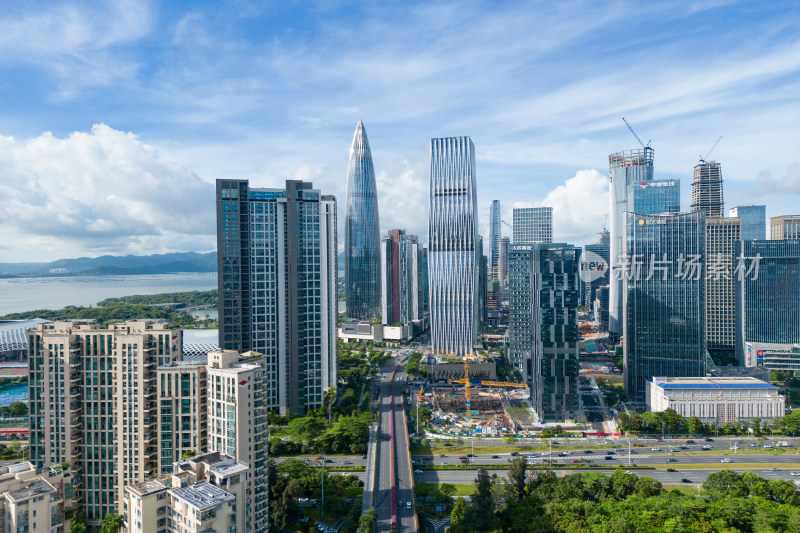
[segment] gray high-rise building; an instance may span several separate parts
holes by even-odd
[[[796,240],[800,239],[800,215],[785,215],[770,218],[770,240]]]
[[[741,229],[739,218],[706,217],[706,261],[707,265],[706,288],[706,316],[707,348],[714,361],[723,365],[732,362],[735,351],[735,294],[734,290],[735,242],[740,239]]]
[[[488,323],[488,290],[487,283],[489,278],[488,267],[488,259],[483,252],[483,237],[479,236],[478,241],[479,245],[478,249],[479,267],[479,298],[479,333]]]
[[[499,200],[492,200],[490,206],[490,271],[491,281],[499,280],[500,252],[500,242],[502,238],[501,213],[501,209]]]
[[[713,161],[706,161],[702,160],[694,167],[692,184],[691,207],[691,211],[703,211],[707,217],[724,217],[723,186],[720,163]]]
[[[634,211],[633,200],[630,196],[631,186],[636,183],[653,181],[654,150],[649,147],[616,153],[609,155],[610,189],[611,194],[610,219],[610,255],[611,279],[609,287],[609,332],[620,335],[623,329],[623,300],[624,286],[620,272],[624,265],[623,258],[626,252],[626,213]]]
[[[736,353],[740,366],[756,366],[763,361],[763,354],[759,354],[758,350],[765,351],[771,345],[777,345],[791,352],[793,345],[800,344],[800,240],[774,240],[744,241],[736,242],[736,270],[734,278],[735,287]],[[757,344],[755,353],[747,349],[749,344]]]
[[[470,353],[477,336],[479,319],[479,275],[480,267],[474,146],[469,137],[432,138],[431,147],[428,277],[430,299],[431,339],[432,349],[437,353]]]
[[[510,237],[504,237],[501,239],[500,250],[499,273],[499,279],[502,289],[504,289],[508,286],[509,276],[508,261],[509,263],[509,256],[511,245]]]
[[[643,215],[635,213],[627,213],[627,259],[621,270],[626,289],[623,295],[624,313],[624,377],[626,394],[634,401],[645,403],[646,381],[655,376],[680,377],[702,376],[705,372],[706,311],[705,302],[705,218],[703,210],[691,213],[672,215]]]
[[[384,324],[409,324],[422,319],[424,312],[424,301],[422,297],[421,278],[424,249],[419,243],[416,235],[408,235],[404,230],[396,229],[389,231],[388,235],[381,242],[381,271],[382,315]]]
[[[766,239],[766,205],[742,205],[730,208],[729,212],[729,216],[739,218],[741,222],[741,240],[762,240]]]
[[[246,180],[217,180],[218,277],[219,291],[219,344],[222,349],[259,352],[265,355],[265,377],[268,384],[267,405],[270,410],[302,414],[321,405],[324,391],[336,384],[337,268],[336,198],[322,194],[307,182],[288,180],[285,189],[252,189]]]
[[[552,207],[536,207],[532,208],[514,208],[512,212],[513,244],[551,243],[553,238],[553,227],[552,223],[553,211]]]
[[[542,243],[527,245],[513,245],[509,258],[509,362],[514,370],[520,372],[530,385],[532,405],[544,422],[553,422],[575,419],[579,413],[579,394],[578,390],[579,356],[578,311],[580,286],[579,271],[581,250],[569,244]]]
[[[345,251],[344,256],[346,309],[348,318],[360,320],[371,320],[379,315],[381,303],[380,280],[380,231],[377,195],[374,171],[369,143],[363,123],[359,121],[354,136],[350,154],[347,182],[345,217]]]

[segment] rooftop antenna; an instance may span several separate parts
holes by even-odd
[[[710,149],[705,156],[704,158],[701,153],[700,158],[700,162],[706,162],[706,161],[710,154],[716,147],[718,145],[722,138],[722,136],[720,136]]]
[[[646,145],[644,144],[630,124],[627,121],[623,116],[622,119],[632,134],[643,148],[649,148],[651,143],[650,139]]]

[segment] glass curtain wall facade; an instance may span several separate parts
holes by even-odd
[[[285,189],[252,189],[243,180],[217,180],[218,259],[220,311],[220,348],[242,352],[251,350],[264,354],[268,409],[300,414],[321,405],[324,390],[336,384],[337,269],[336,198],[322,195],[307,182],[288,180]]]
[[[532,369],[532,356],[534,345],[537,341],[538,335],[533,323],[533,299],[535,280],[532,275],[533,271],[533,253],[531,245],[514,245],[509,253],[509,279],[508,296],[509,316],[508,339],[508,360],[511,367],[514,371],[518,371],[526,382],[530,380]]]
[[[619,259],[626,254],[626,212],[633,212],[633,201],[629,193],[632,184],[652,181],[654,169],[654,152],[651,147],[640,149],[620,152],[609,155],[609,168],[611,185],[610,228],[611,282],[609,288],[609,331],[614,334],[621,335],[623,328],[623,300],[624,286],[622,281],[621,270],[623,266]]]
[[[632,184],[629,197],[633,199],[632,210],[637,213],[644,214],[655,214],[676,213],[680,213],[680,180],[676,179],[667,179],[663,180],[654,180],[637,183]]]
[[[424,311],[424,304],[420,297],[422,251],[416,235],[407,235],[404,230],[394,229],[381,241],[382,309],[382,315],[384,324],[394,325],[399,324],[408,324],[421,319]]]
[[[501,208],[499,200],[492,200],[490,207],[490,269],[491,281],[499,280],[500,248],[500,243],[502,236]]]
[[[345,290],[347,317],[358,320],[371,320],[379,315],[381,304],[380,281],[380,233],[377,194],[373,164],[369,143],[363,123],[359,121],[355,133],[350,154],[347,184],[345,220]]]
[[[775,240],[747,241],[736,242],[736,257],[737,267],[742,269],[735,275],[736,333],[736,354],[740,365],[745,365],[745,343],[765,343],[790,345],[800,343],[800,240]]]
[[[724,217],[723,186],[720,163],[713,161],[702,161],[694,167],[693,175],[691,203],[691,211],[703,211],[707,217]]]
[[[701,376],[705,374],[705,310],[705,218],[702,210],[694,213],[661,216],[627,213],[627,252],[621,274],[626,288],[624,295],[624,377],[626,394],[634,401],[645,403],[646,381],[655,376],[680,377]]]
[[[500,250],[499,275],[499,280],[501,284],[501,288],[504,289],[508,286],[509,277],[508,270],[509,255],[511,247],[511,241],[509,237],[503,237],[501,240]]]
[[[766,206],[762,205],[746,205],[733,207],[729,211],[729,217],[740,218],[741,232],[741,240],[762,240],[766,239]]]
[[[512,217],[513,236],[512,240],[513,244],[551,243],[553,236],[552,216],[553,212],[552,207],[537,207],[533,208],[513,208]]]
[[[428,279],[430,296],[431,342],[435,353],[471,353],[478,332],[479,274],[477,201],[474,146],[469,137],[433,138],[431,144],[431,167],[429,228]]]
[[[770,238],[773,240],[795,240],[800,239],[800,215],[790,215],[786,216],[771,217],[770,221]]]

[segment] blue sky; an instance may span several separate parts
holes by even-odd
[[[720,136],[724,137],[711,156],[723,164],[726,207],[747,203],[766,203],[769,215],[796,214],[800,190],[800,9],[795,2],[426,2],[150,2],[133,0],[114,2],[28,2],[4,7],[0,21],[0,193],[5,199],[0,218],[0,261],[35,261],[89,255],[211,250],[215,247],[213,181],[221,177],[249,178],[253,186],[279,186],[288,178],[310,179],[325,192],[336,194],[343,208],[349,145],[358,119],[364,119],[377,173],[382,232],[395,227],[426,234],[430,137],[470,135],[475,143],[482,228],[487,228],[489,200],[500,199],[508,221],[513,205],[553,205],[555,239],[580,244],[591,242],[608,213],[607,154],[638,146],[620,118],[624,116],[655,149],[657,177],[681,178],[683,206],[688,209],[692,167]]]

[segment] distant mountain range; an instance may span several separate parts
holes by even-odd
[[[202,253],[187,252],[137,256],[132,255],[124,256],[104,256],[93,258],[62,259],[47,263],[0,263],[0,277],[27,276],[99,275],[132,275],[159,274],[181,272],[217,272],[217,252]]]

